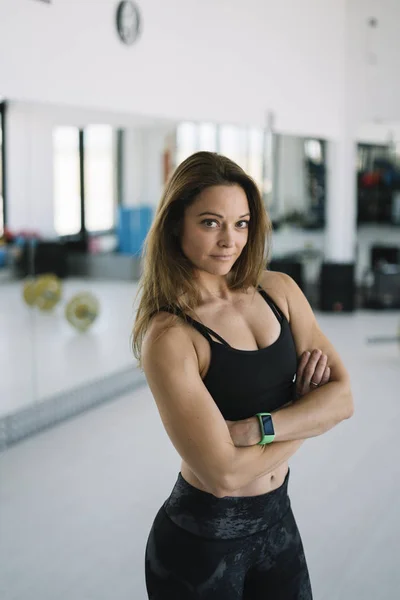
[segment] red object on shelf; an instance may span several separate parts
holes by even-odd
[[[381,182],[382,178],[382,175],[380,171],[376,171],[378,172],[370,172],[364,173],[361,177],[361,185],[364,187],[373,187],[377,185]]]

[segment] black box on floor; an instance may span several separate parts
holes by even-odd
[[[320,283],[319,306],[320,310],[328,312],[352,312],[355,308],[355,274],[354,263],[340,263],[326,262],[322,264],[320,275]]]
[[[378,268],[380,264],[400,264],[400,247],[394,246],[385,246],[375,245],[371,247],[370,252],[371,268],[374,269]]]
[[[372,284],[366,289],[364,299],[364,304],[366,308],[385,309],[396,309],[400,308],[400,265],[383,264],[371,271],[372,279]]]
[[[21,254],[15,264],[16,271],[20,277],[35,276],[43,274],[52,273],[61,278],[67,277],[67,254],[64,245],[58,242],[40,240],[34,243],[28,242],[23,246]]]
[[[282,272],[290,276],[298,285],[304,292],[304,285],[303,266],[301,262],[288,260],[284,259],[276,259],[271,261],[268,265],[268,269],[272,271]]]

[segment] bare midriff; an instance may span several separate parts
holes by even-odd
[[[288,469],[288,464],[286,461],[277,469],[253,481],[246,486],[229,493],[229,496],[234,497],[256,496],[268,493],[280,487],[284,482]],[[196,488],[205,492],[214,493],[204,486],[185,462],[182,460],[181,467],[181,473],[183,478],[191,485]]]

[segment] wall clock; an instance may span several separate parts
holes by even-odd
[[[129,0],[126,0],[119,2],[116,14],[116,22],[118,34],[122,42],[128,45],[132,45],[137,39],[141,31],[141,18],[138,6],[133,2]]]

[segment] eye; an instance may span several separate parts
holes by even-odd
[[[217,221],[213,219],[206,219],[202,221],[201,224],[212,223],[217,223]],[[212,228],[207,226],[206,226],[208,228]]]
[[[212,228],[214,227],[209,227],[207,224],[212,223],[214,223],[219,224],[217,223],[219,222],[214,219],[206,219],[202,221],[201,224],[206,224],[206,226],[208,228]],[[238,222],[237,225],[241,224],[245,224],[241,226],[239,226],[239,229],[245,229],[248,227],[249,221],[247,220],[242,220]]]

